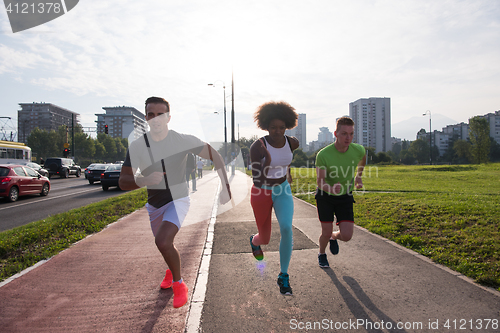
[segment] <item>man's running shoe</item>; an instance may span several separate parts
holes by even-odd
[[[164,280],[162,282],[160,286],[161,289],[167,289],[171,287],[173,282],[173,276],[171,271],[169,270],[171,269],[167,269]]]
[[[329,242],[329,244],[330,250],[333,255],[337,255],[339,252],[339,247],[338,242],[335,238],[335,240],[330,239]]]
[[[179,282],[178,281],[173,283],[173,292],[174,296],[173,303],[173,307],[176,308],[182,307],[187,302],[188,298],[188,288],[184,282],[185,281]]]
[[[250,238],[250,242],[252,250],[253,255],[256,259],[260,261],[263,260],[263,252],[260,246],[255,246],[252,242],[254,236],[253,234]]]
[[[326,253],[322,254],[318,254],[318,255],[319,266],[322,268],[329,268],[329,264],[328,262]]]
[[[280,288],[280,293],[284,295],[292,295],[292,288],[290,287],[289,280],[289,276],[288,274],[280,273],[278,277],[277,283]]]

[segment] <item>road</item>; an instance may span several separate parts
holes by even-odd
[[[116,187],[112,187],[107,191],[103,191],[100,182],[90,185],[84,176],[77,178],[70,176],[69,178],[63,179],[56,177],[51,178],[51,189],[47,197],[40,197],[39,195],[25,196],[20,197],[17,201],[12,203],[4,199],[0,199],[0,232],[37,221],[53,215],[100,201],[104,199],[125,193],[125,191],[120,191]]]

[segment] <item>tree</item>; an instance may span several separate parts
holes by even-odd
[[[429,146],[427,142],[422,139],[417,139],[411,143],[410,147],[408,151],[419,164],[425,163],[429,161]]]
[[[392,150],[391,151],[395,154],[393,155],[398,156],[402,150],[402,144],[399,142],[395,143],[392,147]]]
[[[464,160],[468,163],[471,159],[471,153],[470,155],[471,144],[468,142],[464,140],[456,140],[453,145],[453,149],[458,157],[459,159]]]
[[[482,163],[486,163],[489,161],[490,143],[491,145],[489,134],[489,123],[487,119],[477,116],[469,119],[469,135],[471,143],[471,155],[474,162],[478,164]]]
[[[410,154],[409,150],[402,150],[400,154],[400,162],[407,165],[411,165],[415,163],[415,159],[411,153]]]
[[[116,148],[116,155],[114,159],[117,161],[120,161],[125,160],[127,148],[124,146],[122,141],[121,138],[114,138],[113,140],[115,144]]]
[[[293,154],[293,159],[291,163],[292,166],[295,167],[306,167],[308,158],[306,154],[303,152],[302,148],[299,148],[295,150]]]
[[[60,156],[58,155],[53,155],[56,150],[56,143],[52,139],[50,133],[45,130],[42,130],[37,127],[32,131],[27,139],[27,144],[32,150],[32,155],[41,158],[46,158],[52,156]]]
[[[390,163],[392,162],[392,158],[391,157],[388,153],[384,152],[379,152],[377,155],[378,164],[379,163]]]
[[[365,148],[367,155],[367,164],[375,164],[378,162],[376,153],[375,152],[375,148],[371,147],[367,147]]]
[[[490,151],[490,156],[489,154],[490,160],[495,162],[500,161],[500,144],[495,141],[495,139],[491,138]]]

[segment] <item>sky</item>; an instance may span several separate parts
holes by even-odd
[[[145,99],[150,96],[165,97],[171,104],[171,128],[196,135],[206,141],[222,141],[224,137],[224,85],[226,98],[228,140],[231,140],[231,102],[234,97],[235,138],[266,135],[254,124],[253,114],[258,106],[269,101],[287,101],[300,113],[307,113],[307,142],[316,140],[320,127],[327,126],[333,133],[336,118],[348,114],[350,102],[367,97],[391,97],[392,135],[412,141],[420,128],[428,128],[429,116],[422,116],[428,109],[436,120],[433,129],[440,129],[438,119],[466,123],[470,117],[500,110],[500,0],[466,0],[356,0],[350,1],[328,0],[248,0],[140,0],[81,0],[73,9],[57,19],[25,31],[12,33],[5,9],[0,8],[0,116],[12,118],[10,124],[17,126],[18,103],[47,102],[80,113],[80,122],[85,127],[95,127],[96,113],[104,113],[101,107],[132,106],[143,112]],[[414,122],[414,128],[402,132],[394,128],[395,123]],[[234,78],[234,96],[230,90]]]

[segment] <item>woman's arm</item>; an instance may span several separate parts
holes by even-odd
[[[250,153],[252,173],[253,180],[255,185],[259,188],[263,183],[267,176],[268,168],[271,162],[271,157],[269,152],[264,145],[263,140],[259,139],[252,144],[250,148]],[[264,157],[264,163],[261,162]]]

